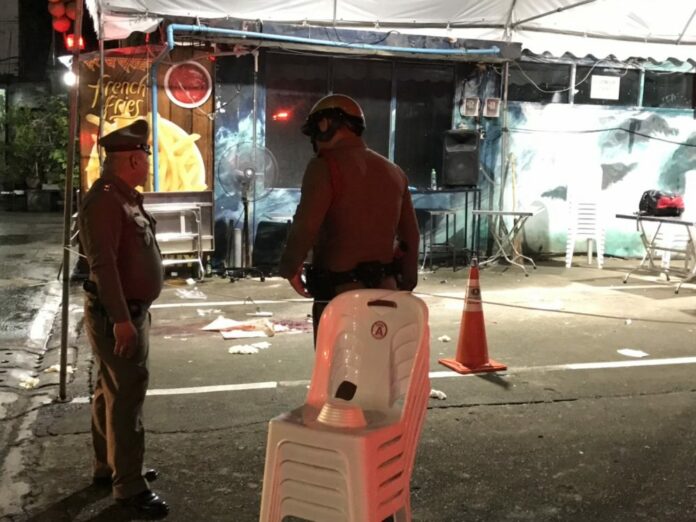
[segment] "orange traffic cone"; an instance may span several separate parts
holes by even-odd
[[[479,275],[478,260],[474,258],[471,264],[464,305],[457,348],[456,359],[440,359],[439,363],[459,373],[464,374],[501,371],[507,369],[506,365],[490,360],[488,356],[487,344],[479,281]]]

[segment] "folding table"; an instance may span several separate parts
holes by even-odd
[[[672,252],[684,255],[684,268],[676,270],[684,275],[676,287],[675,293],[679,292],[682,284],[696,279],[696,248],[694,244],[694,234],[693,230],[696,226],[696,222],[683,219],[679,217],[665,217],[634,214],[616,214],[616,218],[634,220],[646,253],[638,266],[628,272],[622,281],[626,283],[630,275],[639,270],[644,270],[658,275],[664,273],[669,282],[672,271],[669,266],[662,266],[655,263],[656,252]],[[673,244],[661,244],[657,239],[663,226],[683,227],[686,233],[687,240],[683,248]],[[645,223],[657,223],[654,233],[650,234],[645,230]]]
[[[492,235],[497,245],[497,250],[495,254],[479,264],[482,265],[488,264],[503,258],[510,264],[520,267],[524,272],[527,277],[529,275],[524,264],[517,262],[516,259],[528,260],[535,270],[537,268],[533,260],[529,257],[524,255],[518,251],[515,245],[515,241],[517,237],[522,231],[527,220],[545,210],[543,207],[526,210],[512,211],[486,210],[473,210],[473,214],[495,220],[491,229]],[[505,222],[505,217],[513,217],[513,224],[510,229]]]

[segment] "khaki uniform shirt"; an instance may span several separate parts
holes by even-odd
[[[127,301],[139,301],[149,305],[158,297],[162,289],[164,273],[160,251],[155,236],[155,221],[143,208],[141,195],[116,176],[104,176],[96,181],[83,200],[79,215],[80,237],[90,268],[90,279],[97,284],[98,297],[113,322],[122,322],[130,319]]]
[[[385,264],[392,262],[396,240],[405,241],[407,248],[402,265],[403,288],[412,289],[417,283],[417,262],[419,242],[419,231],[406,176],[398,166],[368,148],[360,137],[352,136],[341,140],[331,149],[312,159],[307,166],[303,179],[300,199],[289,234],[287,244],[280,263],[280,275],[288,279],[296,274],[313,247],[313,264],[330,271],[341,272],[353,269],[359,262],[378,261]],[[334,163],[333,174],[328,162]]]

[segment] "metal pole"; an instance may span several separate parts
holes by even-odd
[[[79,42],[82,36],[83,0],[76,0],[75,32],[75,45],[73,50],[72,71],[77,80],[70,89],[69,106],[69,122],[67,160],[65,184],[64,205],[63,268],[62,273],[63,281],[61,330],[61,343],[59,377],[59,399],[66,400],[67,355],[69,322],[70,257],[70,237],[72,209],[72,193],[73,187],[72,182],[75,157],[75,144],[77,133],[79,83],[79,61],[80,49]]]

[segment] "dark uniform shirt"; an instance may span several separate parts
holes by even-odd
[[[142,195],[116,176],[106,175],[96,181],[83,200],[79,214],[80,238],[90,266],[90,279],[96,283],[99,300],[114,323],[130,320],[127,301],[137,301],[149,305],[158,297],[162,289],[164,273],[160,251],[155,238],[155,221],[143,208]]]
[[[360,137],[350,136],[339,141],[331,150],[321,151],[320,157],[313,158],[308,165],[304,175],[300,202],[297,208],[280,265],[280,275],[289,278],[297,273],[309,251],[313,247],[313,263],[321,268],[336,272],[352,270],[360,262],[377,261],[387,264],[393,260],[395,238],[404,241],[408,246],[402,262],[403,289],[412,289],[417,283],[417,262],[419,242],[419,231],[406,176],[398,166],[368,148]],[[333,174],[329,162],[334,164]]]

